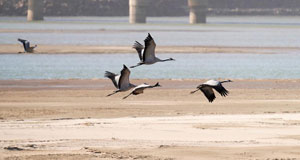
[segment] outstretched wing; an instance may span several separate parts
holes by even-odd
[[[117,83],[119,79],[119,75],[113,73],[108,71],[106,71],[104,76],[110,79],[111,79],[111,80],[116,88],[118,89],[118,84]]]
[[[143,60],[142,55],[142,51],[144,48],[144,46],[137,41],[136,40],[133,46],[134,50],[135,48],[138,53],[140,61],[142,61]]]
[[[155,52],[156,44],[153,39],[151,35],[150,34],[149,32],[148,35],[146,39],[144,40],[145,44],[145,48],[143,54],[143,59],[144,63],[147,59],[151,60],[154,60],[155,58]]]
[[[129,81],[130,70],[124,65],[123,64],[123,68],[121,72],[121,76],[120,76],[118,85],[119,89],[123,88],[128,86],[130,82]]]
[[[214,93],[211,87],[209,86],[203,85],[200,89],[204,94],[208,100],[210,102],[214,102],[212,101],[216,98]]]
[[[30,42],[28,41],[26,41],[25,44],[26,47],[25,48],[26,50],[30,48]]]
[[[227,96],[229,92],[220,84],[219,85],[212,87],[219,93],[220,93],[221,96],[226,97]]]
[[[25,52],[30,46],[30,42],[26,40],[22,39],[19,38],[18,41],[20,41],[23,45]]]

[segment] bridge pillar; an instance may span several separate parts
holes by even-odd
[[[28,0],[28,6],[27,17],[27,21],[41,20],[45,19],[43,18],[44,14],[43,16],[43,11],[44,7],[43,0]]]
[[[189,20],[190,24],[202,23],[206,23],[206,18],[207,2],[208,4],[207,0],[188,0],[188,5],[190,9]]]
[[[146,23],[146,12],[148,4],[148,0],[129,0],[129,23],[133,24],[134,23]]]

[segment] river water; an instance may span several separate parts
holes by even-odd
[[[300,54],[161,54],[160,57],[165,58],[173,57],[177,61],[172,61],[137,67],[131,70],[131,78],[149,78],[153,79],[157,78],[168,79],[187,79],[210,78],[224,78],[253,79],[300,79]],[[65,79],[76,78],[80,79],[103,78],[105,70],[113,72],[119,73],[123,64],[128,66],[135,65],[138,61],[137,55],[131,54],[61,54],[57,55],[49,54],[41,55],[27,54],[10,54],[8,55],[0,55],[0,79]]]
[[[19,44],[16,40],[18,38],[30,39],[32,43],[39,44],[96,45],[114,45],[131,46],[135,40],[142,42],[149,31],[155,39],[157,45],[178,46],[200,45],[219,46],[264,47],[300,47],[300,17],[262,17],[208,17],[208,23],[205,25],[192,25],[188,24],[188,17],[151,17],[147,19],[148,24],[138,24],[132,25],[127,23],[129,17],[45,17],[45,21],[28,23],[24,17],[0,17],[0,44]],[[174,57],[177,61],[160,63],[149,66],[143,66],[132,69],[132,78],[169,78],[173,79],[196,78],[225,78],[256,79],[285,79],[287,78],[296,79],[300,78],[300,54],[293,52],[283,50],[282,54],[224,54],[220,53],[210,54],[156,54],[162,58]],[[61,54],[56,55],[48,54],[43,55],[33,54],[17,55],[19,54],[5,55],[7,54],[0,55],[0,79],[64,79],[77,78],[81,79],[94,78],[103,78],[104,71],[108,70],[116,73],[120,71],[123,63],[129,66],[138,63],[137,55],[131,54],[84,54],[69,54],[65,55]]]

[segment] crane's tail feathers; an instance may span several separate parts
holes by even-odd
[[[196,92],[200,90],[198,89],[194,91],[189,92],[191,93],[189,94],[194,94]]]
[[[131,93],[126,96],[122,98],[125,99],[131,95],[133,93]]]

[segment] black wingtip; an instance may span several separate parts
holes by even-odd
[[[104,76],[104,77],[108,77],[108,73],[109,75],[108,71],[105,71]]]
[[[25,43],[25,40],[20,38],[17,39],[17,40],[23,43],[24,41]]]
[[[153,39],[150,33],[148,33],[148,35],[144,41],[146,42],[149,41],[153,40]]]
[[[210,99],[209,101],[211,104],[214,100],[215,99]]]
[[[138,41],[135,41],[135,42],[132,47],[135,48],[136,48],[141,45]]]
[[[126,65],[124,64],[123,63],[123,68],[126,69],[128,69]]]
[[[104,77],[109,78],[114,76],[114,74],[108,71],[105,71],[104,76]]]
[[[215,99],[217,97],[209,97],[208,100],[211,104]]]

